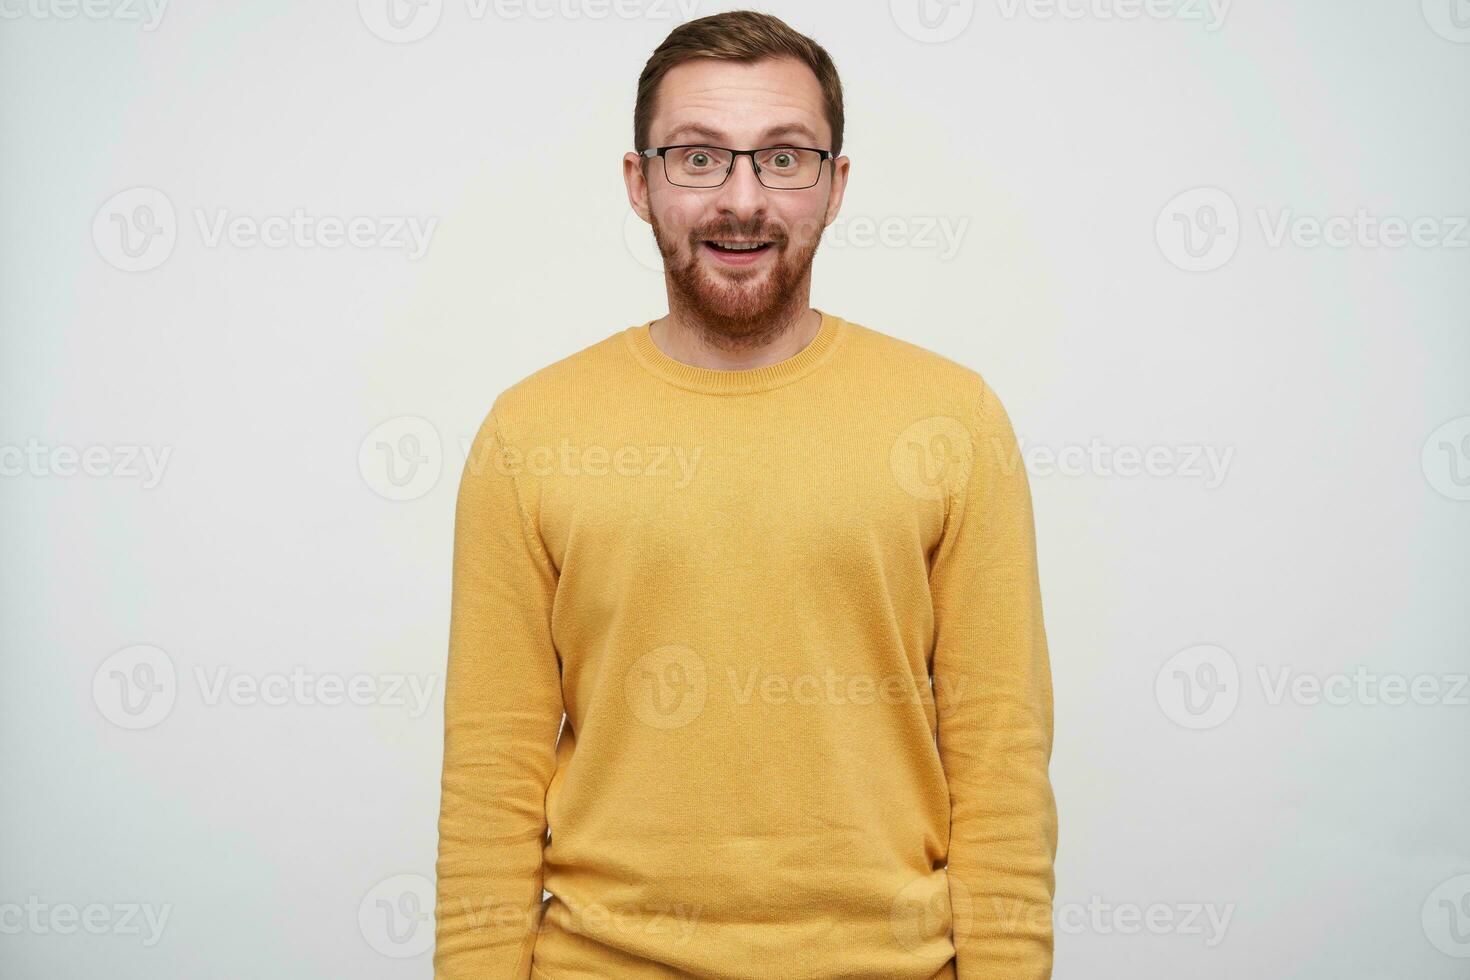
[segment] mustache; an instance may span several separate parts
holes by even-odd
[[[704,229],[692,234],[691,238],[697,242],[713,239],[732,239],[765,241],[781,244],[787,239],[783,231],[770,228],[748,229],[735,226],[723,226],[716,228]]]

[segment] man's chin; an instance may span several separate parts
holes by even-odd
[[[754,336],[768,332],[774,320],[782,315],[792,299],[795,277],[787,267],[788,255],[778,253],[770,257],[773,261],[761,261],[748,268],[727,265],[710,256],[697,253],[672,276],[676,291],[681,294],[689,312],[708,328],[733,339]]]
[[[690,298],[693,312],[709,325],[734,335],[756,332],[764,328],[780,306],[779,297],[774,296],[770,289],[731,289],[727,287],[711,287],[707,285],[696,289]]]
[[[695,310],[705,322],[713,326],[718,326],[729,332],[740,333],[753,332],[763,327],[777,306],[764,297],[754,297],[737,299],[725,296],[697,296]]]
[[[723,283],[749,283],[758,282],[771,277],[777,269],[775,262],[762,259],[748,266],[727,265],[718,258],[705,252],[697,257],[697,265],[707,280]],[[777,255],[776,262],[781,259]]]

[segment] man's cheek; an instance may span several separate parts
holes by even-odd
[[[702,209],[697,205],[678,202],[673,202],[667,208],[659,213],[660,224],[671,234],[685,239],[692,230],[699,225]]]
[[[825,224],[822,214],[804,214],[791,220],[787,223],[788,249],[794,246],[803,248],[810,247],[820,236]]]

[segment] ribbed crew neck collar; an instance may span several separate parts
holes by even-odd
[[[821,317],[819,331],[803,350],[788,358],[765,366],[742,369],[714,369],[687,364],[664,353],[651,338],[651,321],[625,329],[624,334],[633,357],[649,372],[673,385],[694,391],[715,394],[732,394],[756,392],[784,385],[811,372],[827,358],[844,334],[845,320],[814,307]]]

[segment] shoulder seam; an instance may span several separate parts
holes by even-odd
[[[539,535],[532,533],[533,527],[522,498],[520,483],[514,470],[508,473],[519,517],[522,536],[536,554],[554,570],[555,566],[539,539]],[[489,419],[496,444],[501,447],[509,446],[513,444],[505,437],[497,410],[499,398],[489,412]]]

